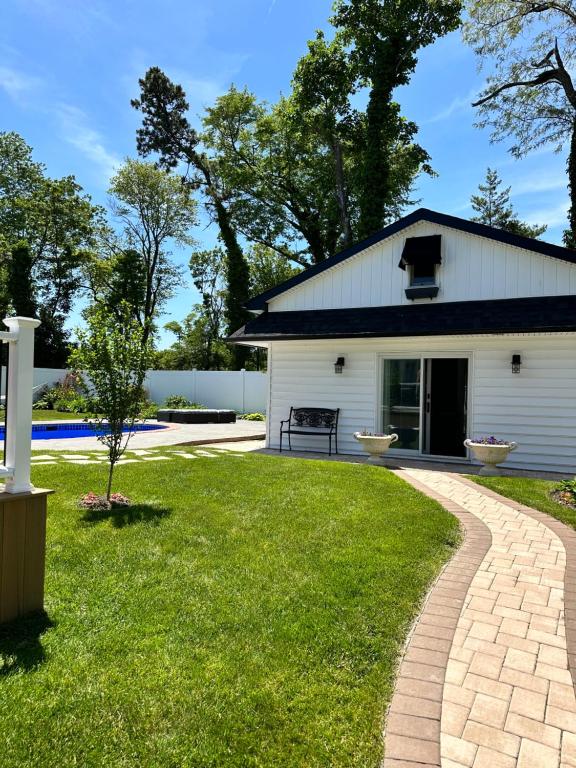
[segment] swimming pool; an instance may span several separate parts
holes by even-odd
[[[104,433],[96,429],[89,423],[81,422],[62,422],[58,424],[54,423],[32,424],[32,440],[64,439],[86,437],[96,437]],[[133,431],[138,432],[155,431],[168,428],[164,425],[143,423],[134,425]],[[4,424],[0,428],[0,440],[5,438],[5,432]]]

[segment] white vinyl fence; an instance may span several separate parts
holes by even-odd
[[[231,409],[242,413],[265,412],[267,397],[267,373],[252,371],[148,371],[145,386],[152,401],[161,405],[169,395],[181,395],[192,401],[210,408]],[[46,384],[51,385],[63,379],[67,372],[66,370],[43,368],[34,368],[34,387]]]

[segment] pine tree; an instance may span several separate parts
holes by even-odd
[[[545,232],[547,226],[530,225],[520,220],[514,211],[510,199],[511,186],[501,190],[502,181],[499,177],[497,171],[487,168],[485,184],[479,184],[479,190],[480,194],[471,196],[471,202],[473,209],[477,212],[477,216],[472,217],[472,221],[489,225],[524,237],[537,238]]]

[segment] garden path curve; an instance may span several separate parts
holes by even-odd
[[[395,473],[437,501],[459,518],[465,530],[465,541],[430,592],[406,646],[386,724],[384,768],[422,768],[429,765],[445,768],[576,768],[576,703],[574,681],[576,670],[576,532],[544,514],[503,497],[455,474],[421,469],[401,469]]]

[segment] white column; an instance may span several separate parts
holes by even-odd
[[[33,393],[33,371],[34,335],[35,328],[41,323],[37,319],[21,317],[5,318],[4,323],[12,332],[17,334],[17,340],[10,343],[9,371],[7,385],[7,400],[5,444],[6,448],[6,467],[14,471],[12,477],[7,479],[5,489],[9,493],[19,493],[31,490],[30,474],[32,409]]]

